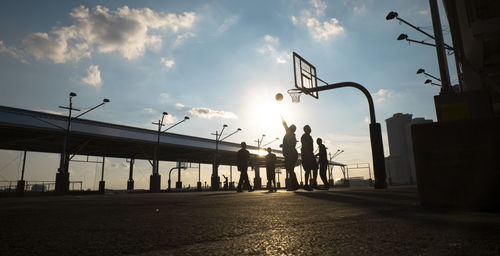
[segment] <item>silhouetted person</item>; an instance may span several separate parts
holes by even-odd
[[[329,185],[327,178],[326,172],[328,167],[328,161],[326,147],[322,143],[322,139],[318,137],[317,142],[319,149],[319,153],[316,155],[319,156],[319,173],[322,180],[324,184],[325,189],[328,190],[330,186]]]
[[[304,133],[301,138],[301,149],[302,165],[304,169],[305,175],[305,184],[304,189],[309,190],[312,188],[309,185],[309,179],[312,170],[316,170],[317,174],[317,165],[313,150],[313,145],[314,143],[312,137],[310,136],[311,130],[310,125],[306,125],[303,127]],[[316,185],[312,182],[316,180],[311,179],[311,186]]]
[[[275,175],[275,171],[276,155],[272,153],[272,149],[268,146],[267,151],[268,153],[265,158],[266,162],[266,168],[268,184],[269,192],[277,191],[276,186]]]
[[[248,191],[253,191],[248,178],[247,169],[248,168],[250,155],[248,150],[246,150],[246,143],[242,141],[241,145],[241,149],[238,151],[237,156],[237,163],[238,171],[240,171],[240,178],[238,183],[237,190],[238,192],[242,192],[242,185],[246,185],[248,189]]]
[[[296,149],[296,145],[297,141],[295,136],[296,126],[292,124],[289,128],[282,115],[281,117],[283,126],[285,129],[286,133],[283,139],[283,144],[282,144],[284,159],[285,157],[285,166],[286,170],[290,177],[289,186],[288,190],[298,190],[299,186],[294,170],[298,156],[298,153]]]

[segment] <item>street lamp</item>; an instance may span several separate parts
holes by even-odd
[[[63,148],[57,175],[56,173],[56,184],[55,189],[56,193],[61,194],[67,193],[69,190],[69,163],[70,159],[68,151],[69,144],[69,140],[71,129],[71,121],[76,119],[93,110],[111,101],[105,98],[101,103],[94,107],[89,109],[86,111],[75,117],[72,117],[72,111],[82,111],[79,109],[73,108],[72,103],[72,98],[77,96],[77,94],[73,92],[69,92],[69,106],[59,106],[59,108],[65,109],[69,110],[68,114],[67,125],[65,132]]]
[[[424,83],[425,84],[429,84],[437,86],[441,86],[443,85],[432,82],[432,80],[431,79],[427,79]]]
[[[217,132],[210,134],[216,136],[215,143],[216,144],[215,149],[214,161],[213,166],[213,170],[211,178],[211,186],[212,190],[219,190],[220,178],[218,175],[218,168],[219,164],[218,153],[218,146],[219,142],[220,142],[240,131],[241,131],[241,128],[237,128],[237,130],[221,139],[224,129],[228,127],[228,125],[224,124],[222,129],[219,134],[218,130]]]
[[[435,37],[417,27],[413,25],[401,18],[399,18],[397,12],[390,11],[386,17],[386,20],[396,19],[401,22],[422,33],[430,38],[434,39],[435,44],[425,43],[427,42],[409,39],[407,35],[403,34],[399,35],[397,40],[406,40],[410,42],[414,42],[435,47],[437,55],[440,72],[440,76],[443,81],[442,82],[443,86],[442,86],[440,94],[445,94],[453,92],[450,81],[447,60],[445,54],[445,49],[453,51],[455,55],[455,63],[458,77],[459,87],[462,88],[462,73],[460,65],[461,61],[460,52],[454,51],[454,48],[449,45],[444,43],[442,33],[441,25],[440,21],[438,8],[436,0],[429,0],[430,9],[433,26],[434,33]]]
[[[424,73],[423,74],[432,78],[436,80],[441,81],[440,79],[430,74],[426,73],[424,69],[420,68],[419,68],[416,73],[416,74],[420,74]]]
[[[168,113],[163,111],[162,116],[160,121],[159,119],[157,124],[153,122],[152,124],[158,125],[157,138],[157,140],[154,151],[153,172],[150,178],[150,191],[153,192],[160,192],[161,177],[159,174],[159,160],[158,153],[159,155],[160,138],[161,134],[171,129],[181,123],[187,120],[189,120],[189,116],[185,116],[184,119],[172,125],[166,129],[162,131],[161,130],[164,125],[165,127],[164,123],[163,125],[164,117],[168,115]]]

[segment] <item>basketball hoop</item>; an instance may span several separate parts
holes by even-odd
[[[298,103],[300,102],[300,98],[302,91],[303,90],[297,89],[290,89],[286,92],[291,96],[292,100],[293,103]]]

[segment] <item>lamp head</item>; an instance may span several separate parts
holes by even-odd
[[[419,68],[416,73],[416,74],[420,74],[425,72],[425,70],[421,68]]]
[[[186,120],[191,119],[187,116],[185,116],[184,119]]]
[[[391,11],[391,13],[390,11],[386,17],[386,20],[391,20],[398,17],[398,13],[393,11]]]
[[[423,83],[425,84],[432,83],[432,80],[428,79]]]
[[[404,34],[400,34],[397,39],[398,40],[406,40],[408,37],[408,35]]]
[[[163,112],[162,115],[168,115],[168,113],[167,112]]]
[[[75,97],[78,95],[76,93],[72,92],[70,92],[69,96],[71,97]]]
[[[109,99],[105,98],[104,100],[103,98],[103,103],[108,103],[111,101]]]
[[[239,128],[238,127],[237,131],[241,131],[243,129]]]
[[[229,126],[225,124],[224,123],[223,128],[227,127]]]

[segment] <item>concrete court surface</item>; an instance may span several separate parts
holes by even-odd
[[[116,194],[78,196],[74,195],[13,198],[0,198],[0,255],[500,255],[500,213],[428,209],[419,206],[415,187],[392,187],[387,190],[376,190],[369,188],[355,188],[325,191],[303,191],[270,193],[263,191],[237,193],[233,191],[223,192]]]

